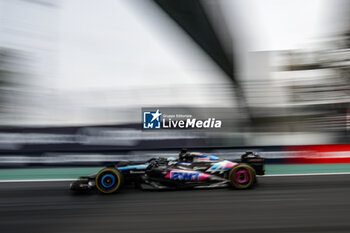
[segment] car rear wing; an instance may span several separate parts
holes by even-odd
[[[257,153],[251,152],[247,152],[241,156],[241,160],[240,161],[241,163],[245,163],[251,166],[255,170],[257,175],[263,175],[265,174],[264,165],[264,158],[263,158],[259,155]]]

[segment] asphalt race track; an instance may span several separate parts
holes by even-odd
[[[224,232],[238,232],[242,233],[259,232],[277,233],[292,232],[350,232],[350,175],[323,175],[321,176],[265,177],[259,179],[259,186],[254,189],[241,191],[224,189],[169,191],[143,191],[131,189],[124,189],[121,193],[114,195],[102,195],[94,193],[83,195],[73,195],[68,189],[68,182],[4,183],[0,183],[0,232],[6,233],[15,232],[70,232],[74,233],[93,232],[143,232],[156,233],[195,232],[213,233]]]

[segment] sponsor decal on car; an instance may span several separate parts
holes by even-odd
[[[189,162],[188,162],[181,162],[176,164],[181,165],[189,166],[193,164]]]
[[[179,170],[173,169],[175,170],[171,170],[168,174],[166,174],[165,178],[168,178],[173,180],[194,181],[201,181],[206,179],[211,176],[209,175],[204,173],[191,171],[183,170]]]
[[[132,170],[136,169],[134,170],[140,170],[145,169],[150,165],[146,164],[141,164],[143,165],[134,165],[122,167],[118,167],[118,170]]]
[[[237,165],[238,163],[233,162],[225,160],[226,161],[223,161],[216,163],[210,167],[207,171],[208,172],[214,173],[217,172],[222,173],[229,170],[233,167]]]
[[[203,170],[207,168],[208,167],[199,167],[195,166],[194,168],[193,166],[193,170]]]
[[[220,159],[216,156],[210,155],[200,155],[195,157],[193,162],[209,162],[214,161]]]

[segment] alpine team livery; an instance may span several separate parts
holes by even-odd
[[[120,162],[108,167],[104,168],[99,172],[90,176],[82,177],[71,183],[71,190],[77,191],[90,190],[96,189],[102,193],[109,194],[119,191],[122,186],[127,183],[132,183],[141,188],[164,189],[199,188],[232,187],[236,189],[247,189],[252,187],[257,181],[256,175],[264,175],[264,159],[257,154],[252,152],[247,152],[240,157],[242,158],[232,161],[225,160],[215,156],[182,150],[177,159],[172,157],[168,158],[153,158],[143,163],[137,162]]]

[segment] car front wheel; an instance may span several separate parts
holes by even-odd
[[[121,188],[123,181],[123,177],[121,173],[116,169],[112,168],[103,168],[97,175],[95,179],[97,189],[102,193],[105,194],[111,194],[116,192]]]

